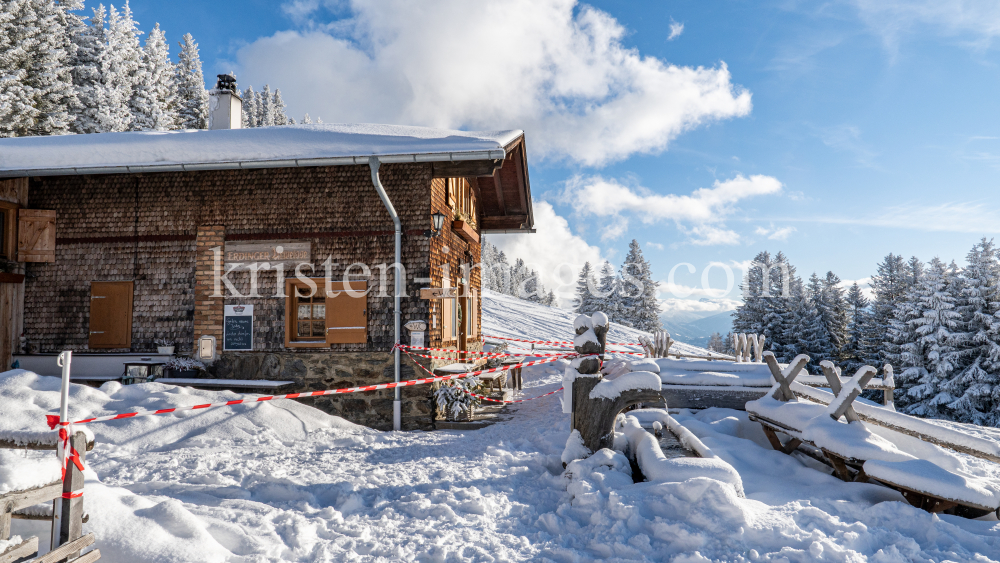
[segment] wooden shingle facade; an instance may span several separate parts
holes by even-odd
[[[138,166],[100,167],[92,173],[79,165],[50,173],[26,163],[19,168],[0,157],[0,173],[15,178],[0,181],[0,200],[11,200],[21,209],[54,212],[55,230],[51,261],[10,262],[24,275],[23,283],[0,283],[0,304],[4,305],[1,358],[9,366],[14,353],[44,354],[73,349],[74,354],[155,352],[157,340],[173,342],[179,355],[192,355],[199,337],[216,336],[218,358],[209,368],[212,378],[294,380],[288,392],[346,387],[393,381],[393,331],[392,264],[394,260],[394,223],[374,187],[372,169],[362,161],[370,155],[352,155],[357,165],[336,154],[336,164],[308,166],[319,159],[235,167],[228,163],[169,170]],[[503,158],[446,161],[436,153],[421,162],[395,162],[403,157],[387,155],[377,174],[401,221],[405,293],[400,306],[402,322],[425,321],[428,346],[478,349],[481,330],[481,287],[480,236],[487,231],[531,231],[532,222],[523,135],[517,134],[499,153]],[[350,337],[318,341],[289,338],[291,332],[309,326],[310,313],[324,309],[284,296],[297,270],[229,270],[224,251],[228,244],[280,244],[308,249],[309,258],[297,261],[305,278],[320,279],[328,267],[335,283],[348,278],[368,289],[353,314],[363,326],[334,327]],[[391,428],[392,391],[315,399],[315,405],[353,421],[379,428]],[[100,336],[106,331],[95,329],[95,313],[111,303],[95,293],[95,282],[130,283],[127,339]],[[223,312],[226,306],[253,306],[252,351],[223,350]],[[403,388],[403,428],[428,428],[433,420],[428,388]],[[468,298],[449,301],[421,299],[421,288],[462,285]],[[418,378],[421,371],[408,359],[403,362],[401,379]],[[241,297],[217,294],[221,273]],[[431,216],[438,212],[448,217],[439,233],[431,233]],[[346,302],[326,299],[327,318]],[[226,135],[265,135],[266,130],[225,131]],[[129,137],[144,143],[142,133],[87,135]],[[16,138],[0,142],[21,149]],[[213,135],[222,131],[204,131],[186,135]],[[454,319],[466,323],[459,332]]]

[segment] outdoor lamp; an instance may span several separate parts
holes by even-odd
[[[447,217],[443,214],[439,212],[436,212],[431,216],[432,220],[432,228],[433,230],[431,236],[439,236],[443,227],[444,222]]]

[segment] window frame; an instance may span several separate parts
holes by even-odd
[[[4,258],[10,261],[16,261],[18,241],[17,238],[18,213],[21,205],[12,202],[0,201],[0,213],[4,218],[4,222],[2,230],[0,233],[0,257]]]
[[[286,287],[285,335],[285,348],[326,348],[330,346],[326,340],[326,318],[323,319],[324,327],[324,334],[321,340],[296,340],[292,339],[293,332],[297,332],[298,293],[295,292],[297,288],[309,288],[308,284],[296,278],[286,280]],[[324,300],[324,306],[326,306],[325,286],[325,279],[310,278],[316,285],[316,291],[312,297],[323,294]]]

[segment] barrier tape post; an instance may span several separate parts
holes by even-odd
[[[55,415],[46,415],[48,425],[52,428],[60,427],[64,428],[77,424],[86,424],[131,418],[157,415],[235,405],[271,401],[271,400],[303,398],[390,389],[401,387],[419,385],[454,379],[459,379],[521,367],[527,367],[556,361],[570,356],[564,355],[526,362],[511,366],[502,366],[470,372],[444,375],[398,382],[331,390],[326,390],[242,399],[223,402],[171,408],[152,411],[139,411],[89,418],[71,422],[66,421]]]
[[[83,497],[84,479],[84,458],[86,450],[86,437],[82,432],[75,433],[72,425],[68,421],[69,388],[72,357],[72,351],[64,351],[57,357],[57,363],[62,369],[62,376],[60,394],[60,426],[58,430],[57,454],[61,463],[61,477],[63,485],[61,497],[53,501],[53,519],[51,545],[56,546],[72,541],[82,536]]]

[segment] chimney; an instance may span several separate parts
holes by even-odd
[[[217,83],[214,89],[209,91],[209,130],[226,129],[237,129],[242,128],[242,102],[234,74],[217,74]]]

